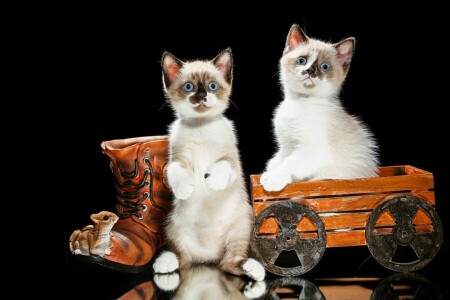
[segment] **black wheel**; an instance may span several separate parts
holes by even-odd
[[[385,300],[412,299],[425,299],[429,300],[436,299],[442,299],[442,295],[434,284],[424,276],[412,272],[410,273],[396,273],[382,280],[377,286],[372,293],[370,300],[376,300],[381,299]]]
[[[324,296],[320,290],[316,285],[309,281],[299,277],[282,277],[274,280],[269,283],[265,297],[261,299],[267,300],[296,299],[321,300],[325,300]]]
[[[376,207],[369,217],[365,232],[367,245],[373,257],[383,266],[394,271],[403,272],[410,272],[421,268],[428,264],[435,256],[439,251],[443,239],[442,224],[434,208],[425,201],[417,197],[407,195],[392,198],[382,203]],[[415,217],[428,218],[429,222],[427,227],[419,227],[414,224]],[[383,218],[390,218],[395,221],[395,225],[391,226],[383,226],[381,223]]]
[[[255,256],[264,266],[269,271],[274,274],[284,276],[295,276],[303,274],[309,271],[321,260],[326,248],[326,234],[324,225],[321,219],[313,210],[306,206],[293,201],[286,200],[275,203],[267,207],[259,213],[255,220],[255,224],[251,241],[252,250]],[[277,223],[279,228],[277,232],[267,234],[261,233],[261,227],[266,220]],[[301,232],[297,231],[297,226],[301,221],[306,221],[310,224],[314,225],[315,229],[307,232]]]

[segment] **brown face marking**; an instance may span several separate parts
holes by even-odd
[[[205,100],[207,93],[204,86],[203,82],[199,81],[198,80],[196,87],[195,94],[189,97],[190,102],[194,104],[199,103]]]
[[[203,99],[207,97],[207,93],[214,93],[219,101],[227,101],[231,91],[231,86],[222,79],[216,77],[216,75],[206,71],[199,72],[193,72],[186,74],[180,71],[180,76],[167,90],[167,94],[169,97],[170,101],[184,101],[189,96],[189,100],[193,104],[199,103]],[[183,85],[188,82],[191,82],[194,86],[194,90],[190,92],[185,91]],[[218,88],[215,92],[208,89],[208,84],[213,81],[218,84]],[[209,108],[204,105],[200,105],[195,108],[196,111],[201,112],[205,111]],[[189,95],[195,93],[190,96]]]

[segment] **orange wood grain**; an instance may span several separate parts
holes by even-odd
[[[251,191],[253,201],[261,200],[280,199],[288,199],[298,197],[302,197],[340,195],[375,194],[393,192],[420,192],[434,189],[434,183],[433,174],[410,166],[394,166],[392,167],[380,167],[379,177],[369,178],[362,178],[343,180],[325,180],[317,181],[297,182],[289,184],[280,192],[271,192],[265,191],[259,181],[260,175],[250,175]]]
[[[379,204],[393,197],[404,195],[417,196],[432,206],[435,205],[434,183],[433,174],[424,170],[408,165],[388,166],[379,168],[379,177],[371,178],[360,178],[349,180],[329,180],[302,182],[298,182],[287,185],[282,191],[274,193],[265,191],[259,181],[260,175],[250,175],[250,181],[251,193],[255,217],[264,209],[280,201],[295,201],[311,208],[323,221],[327,235],[327,247],[341,247],[366,245],[365,236],[365,229],[371,213]],[[433,230],[432,221],[425,212],[419,210],[413,221],[417,232],[428,232]],[[379,216],[374,233],[391,233],[395,222],[391,215],[386,212]],[[301,237],[316,237],[316,227],[309,219],[303,218],[296,228]],[[279,225],[274,217],[269,216],[259,228],[259,234],[273,236],[279,231]]]
[[[308,198],[301,199],[297,198],[291,199],[292,200],[308,206],[317,213],[328,212],[360,211],[363,210],[373,210],[380,203],[389,198],[406,194],[418,197],[426,201],[433,206],[435,205],[435,193],[430,191],[423,191],[425,192],[410,193],[395,193],[372,195],[364,195],[341,197]],[[266,207],[276,202],[276,200],[270,201],[262,201],[254,202],[253,205],[255,215],[257,215]],[[287,201],[287,199],[277,200],[280,201]]]
[[[331,215],[319,215],[323,221],[326,231],[349,229],[363,229],[366,227],[370,212],[362,212],[358,213],[343,213]],[[264,234],[275,234],[280,228],[275,218],[269,216],[261,225],[259,229],[259,233]],[[315,225],[312,221],[305,217],[297,225],[296,230],[300,232],[316,231],[317,229]],[[375,225],[377,227],[394,226],[395,222],[391,215],[385,212],[380,215]],[[423,212],[419,211],[413,220],[413,224],[417,226],[420,225],[425,225],[432,224],[432,220]]]

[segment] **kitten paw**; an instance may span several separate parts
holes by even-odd
[[[259,281],[253,282],[255,281],[251,281],[246,284],[246,285],[243,292],[244,296],[249,299],[256,299],[262,297],[266,292],[267,286],[266,288],[266,283],[263,281]]]
[[[179,265],[178,260],[176,256],[173,252],[165,251],[156,259],[153,265],[154,272],[157,273],[170,273],[174,271],[179,268]]]
[[[212,190],[217,191],[226,189],[237,177],[235,171],[231,167],[230,163],[227,161],[219,161],[209,167],[205,176],[206,185]]]
[[[256,281],[260,281],[264,280],[265,276],[265,270],[261,263],[260,263],[254,259],[250,258],[242,265],[242,269],[246,275]]]
[[[167,176],[168,182],[171,188],[174,195],[177,199],[185,200],[189,198],[192,194],[194,190],[194,181],[192,176],[189,171],[183,168],[176,164],[173,164],[168,166],[167,172]]]
[[[181,200],[185,200],[189,198],[192,194],[194,189],[194,184],[186,183],[181,183],[176,186],[177,187],[172,187],[172,190],[176,198]]]
[[[280,191],[288,184],[292,182],[292,179],[290,175],[285,173],[277,172],[264,172],[260,178],[260,182],[263,186],[266,191]]]
[[[154,283],[163,291],[172,291],[176,289],[179,285],[180,281],[180,277],[178,273],[172,273],[168,274],[155,274],[153,280],[154,278]]]

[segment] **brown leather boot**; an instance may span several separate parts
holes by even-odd
[[[114,175],[118,202],[116,206],[116,214],[120,217],[112,229],[111,241],[112,241],[111,253],[101,257],[92,255],[88,256],[76,255],[75,259],[100,265],[117,271],[129,273],[139,273],[151,267],[152,259],[156,251],[163,243],[162,223],[164,218],[171,208],[172,193],[164,181],[164,168],[167,162],[168,145],[167,136],[151,136],[105,141],[101,143],[102,152],[109,157],[112,171]]]

